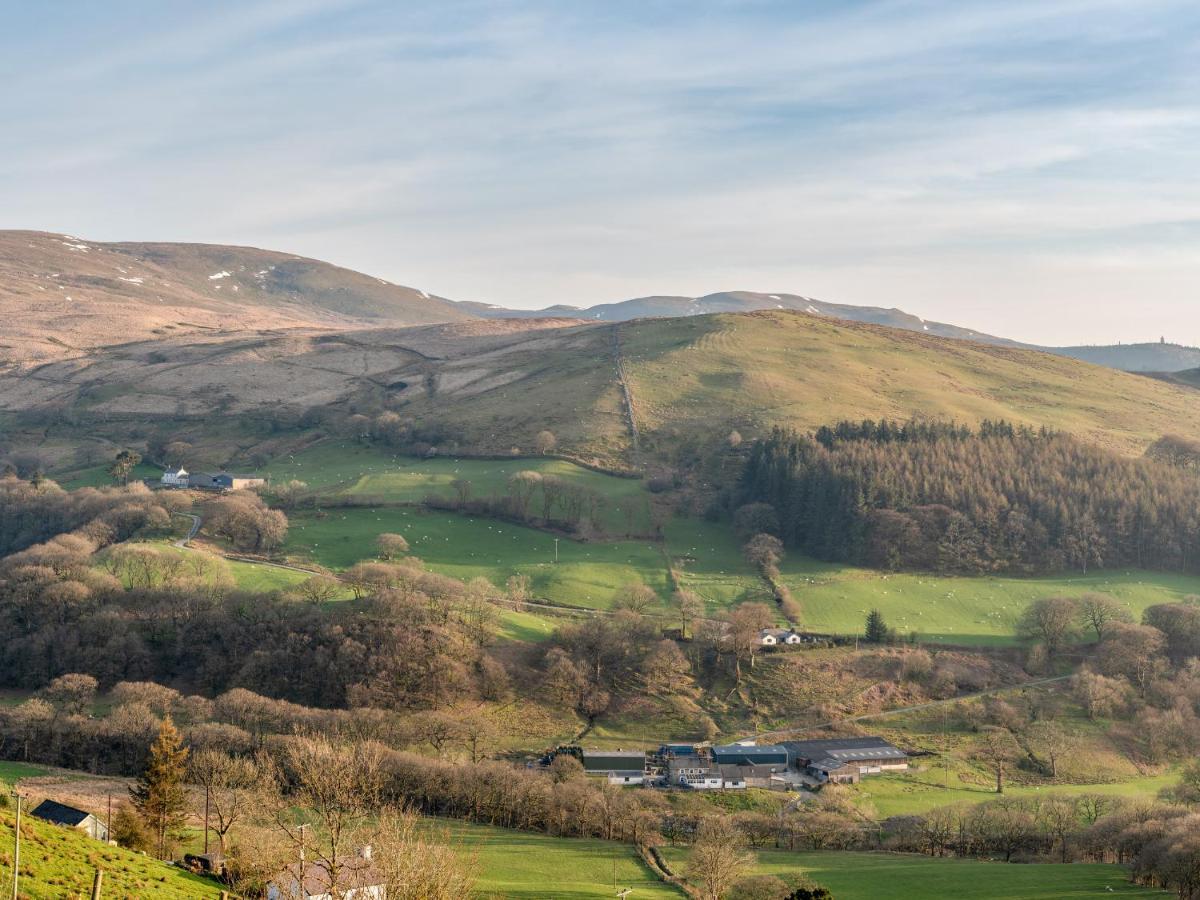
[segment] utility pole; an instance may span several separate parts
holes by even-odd
[[[14,832],[13,876],[11,900],[18,900],[18,891],[20,856],[20,833],[22,802],[22,797],[18,792],[16,795],[16,812]]]
[[[560,538],[554,538],[555,554],[555,558],[554,560],[557,565],[559,559],[559,542]]]
[[[305,872],[305,842],[306,830],[311,826],[306,823],[298,826],[298,830],[300,835],[299,848],[300,874],[300,881],[303,883]]]
[[[103,872],[101,869],[97,868],[95,872],[91,895],[91,900],[101,900],[101,896],[103,879]]]
[[[210,807],[210,786],[206,784],[205,789],[205,802],[204,825],[204,853],[206,857],[209,853],[209,833],[210,829],[209,825]]]
[[[112,795],[110,791],[107,796],[106,836],[106,843],[111,843],[113,839],[111,836],[112,810]]]

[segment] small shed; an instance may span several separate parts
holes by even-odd
[[[107,826],[98,818],[89,812],[47,799],[30,812],[33,816],[52,823],[81,831],[96,840],[107,842],[109,837]]]

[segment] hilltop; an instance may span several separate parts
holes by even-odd
[[[0,352],[0,361],[15,362],[79,356],[94,348],[153,338],[203,339],[212,333],[302,327],[351,327],[383,323],[410,325],[463,320],[472,317],[445,299],[326,263],[274,251],[219,245],[156,243],[97,243],[64,235],[27,231],[0,231],[0,313],[8,324]]]
[[[7,340],[0,344],[0,365],[78,357],[97,348],[141,341],[176,338],[205,341],[212,335],[303,329],[344,330],[482,321],[507,321],[512,328],[537,328],[540,321],[618,323],[646,319],[764,311],[793,311],[831,319],[885,326],[933,336],[1045,351],[1128,371],[1169,373],[1200,366],[1200,349],[1167,343],[1055,348],[1023,344],[963,326],[928,320],[896,308],[836,304],[788,292],[727,291],[698,296],[651,296],[585,307],[558,304],[538,310],[512,309],[486,303],[451,299],[327,263],[283,252],[224,245],[177,243],[96,242],[62,234],[28,231],[0,231],[0,312],[10,324]]]
[[[1016,346],[1015,342],[951,324],[930,321],[896,308],[836,304],[790,293],[767,293],[744,291],[725,291],[697,297],[679,296],[651,296],[581,308],[561,305],[530,311],[509,309],[481,304],[468,304],[472,311],[486,318],[565,317],[592,321],[623,322],[644,318],[684,317],[729,312],[751,312],[763,310],[790,310],[820,316],[923,332],[938,336]]]

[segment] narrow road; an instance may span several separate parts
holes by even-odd
[[[200,529],[202,522],[200,515],[186,513],[175,513],[179,516],[191,519],[192,524],[186,536],[174,542],[174,546],[183,549],[187,549],[190,542],[196,535]]]
[[[798,725],[790,728],[748,735],[734,740],[743,740],[784,737],[795,733],[822,729],[841,724],[863,721],[955,704],[972,699],[1069,680],[1074,675],[1064,675],[1024,682],[1017,684],[990,689],[943,700],[939,700],[873,713],[843,718],[835,721],[805,725]]]

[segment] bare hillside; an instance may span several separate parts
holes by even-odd
[[[445,299],[325,263],[278,252],[230,246],[184,244],[98,243],[63,235],[24,231],[0,231],[0,312],[7,323],[0,341],[0,361],[9,363],[79,356],[89,349],[143,339],[271,328],[322,327],[361,327],[367,324],[409,325],[466,320],[473,316]]]
[[[542,320],[483,320],[405,328],[338,330],[307,328],[161,336],[0,373],[0,411],[51,411],[72,422],[192,423],[193,432],[215,422],[325,406],[336,412],[389,410],[465,449],[487,453],[528,452],[537,431],[551,429],[565,452],[589,459],[636,464],[627,396],[645,460],[671,460],[690,447],[720,441],[733,429],[750,438],[781,424],[805,430],[842,419],[932,417],[970,422],[996,418],[1066,431],[1125,454],[1138,454],[1165,432],[1200,438],[1194,389],[1029,350],[1001,347],[785,311],[646,320],[619,324]]]

